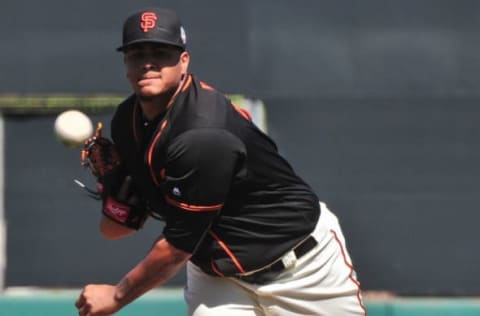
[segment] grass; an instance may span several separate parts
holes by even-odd
[[[99,94],[84,95],[76,94],[50,94],[40,95],[4,94],[0,95],[0,111],[5,115],[31,115],[56,114],[69,109],[76,109],[88,113],[97,113],[114,109],[117,105],[127,97],[126,95],[101,93]],[[233,102],[241,106],[245,98],[240,95],[229,95]]]
[[[4,94],[0,96],[0,109],[4,114],[25,115],[58,113],[68,109],[78,109],[90,113],[113,109],[117,105],[126,97],[122,95],[110,94],[80,95],[66,94],[31,95],[9,94]]]

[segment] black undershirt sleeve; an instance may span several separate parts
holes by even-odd
[[[246,153],[245,146],[238,138],[227,131],[220,129],[202,128],[188,131],[180,135],[172,142],[168,148],[166,166],[166,179],[164,183],[165,200],[167,204],[166,217],[166,225],[164,229],[164,237],[176,247],[193,254],[197,246],[208,232],[212,222],[221,211],[236,173],[240,171],[245,161]]]

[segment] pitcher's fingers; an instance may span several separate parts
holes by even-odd
[[[98,122],[97,124],[96,133],[95,131],[95,136],[97,139],[101,137],[103,126],[102,122]]]
[[[76,309],[80,309],[84,304],[85,306],[86,301],[82,290],[82,292],[77,300],[76,299],[75,306],[78,308]]]

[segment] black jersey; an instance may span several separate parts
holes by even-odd
[[[112,120],[112,137],[128,170],[133,176],[135,185],[152,210],[165,220],[163,235],[173,246],[193,254],[192,261],[209,274],[228,276],[260,268],[278,258],[311,233],[319,216],[318,198],[304,181],[297,176],[285,159],[280,156],[274,142],[249,120],[248,116],[223,95],[190,74],[174,102],[163,115],[154,122],[144,123],[135,95],[120,104]]]

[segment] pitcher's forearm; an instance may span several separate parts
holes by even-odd
[[[160,239],[154,246],[146,257],[119,282],[116,287],[115,299],[124,306],[156,286],[163,284],[176,274],[186,263],[190,259],[191,254],[175,248],[164,239]]]

